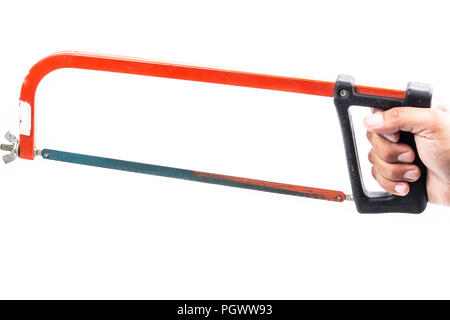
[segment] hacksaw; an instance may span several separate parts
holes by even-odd
[[[365,189],[363,182],[349,109],[352,106],[368,107],[386,110],[394,107],[409,106],[424,108],[430,108],[433,89],[428,85],[409,81],[406,91],[355,85],[353,76],[341,75],[333,82],[216,69],[194,66],[174,64],[134,58],[74,52],[61,52],[49,56],[36,63],[25,78],[22,86],[19,103],[21,113],[19,139],[7,131],[6,138],[11,144],[1,144],[1,149],[10,152],[2,157],[6,164],[18,158],[32,160],[37,156],[50,160],[153,175],[262,191],[339,202],[353,200],[359,213],[376,213],[391,212],[422,213],[427,206],[426,169],[418,155],[413,133],[401,132],[399,142],[409,144],[416,154],[414,163],[421,169],[421,177],[415,182],[410,183],[410,192],[404,197],[381,192],[371,192]],[[341,128],[352,191],[352,195],[340,191],[265,181],[156,165],[61,151],[50,149],[35,149],[35,96],[38,85],[43,78],[52,71],[63,68],[72,68],[149,76],[194,81],[289,92],[321,96],[333,98]]]

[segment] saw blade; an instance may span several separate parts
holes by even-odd
[[[332,201],[339,202],[346,200],[352,200],[351,196],[347,195],[340,191],[308,187],[246,178],[183,169],[157,165],[134,162],[108,158],[67,152],[48,149],[44,149],[39,153],[44,159],[111,169],[173,178],[220,185],[275,193],[303,197]]]

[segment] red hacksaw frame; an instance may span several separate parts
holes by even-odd
[[[32,160],[35,156],[35,94],[40,81],[49,73],[55,70],[65,68],[73,68],[121,73],[177,79],[212,83],[273,90],[314,95],[329,97],[333,97],[335,83],[331,82],[251,73],[175,64],[118,56],[114,56],[74,52],[61,52],[49,56],[36,63],[30,70],[23,83],[20,96],[20,101],[28,103],[31,108],[31,114],[30,135],[20,134],[19,158]],[[319,194],[329,200],[342,202],[346,196],[341,192],[332,190],[309,188],[250,179],[245,179],[247,183],[262,185],[268,185],[280,189],[303,191],[309,193]],[[354,87],[358,93],[369,95],[389,97],[402,99],[407,95],[405,91],[378,88],[363,86]],[[234,177],[222,176],[231,179],[244,179]]]

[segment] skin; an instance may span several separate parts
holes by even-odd
[[[409,183],[417,180],[422,174],[417,166],[412,163],[415,157],[412,148],[407,145],[398,142],[399,138],[399,131],[408,131],[414,134],[419,156],[427,169],[427,190],[429,202],[443,205],[450,206],[450,110],[440,105],[430,109],[426,109],[406,107],[394,108],[386,111],[376,110],[364,119],[364,124],[367,130],[367,136],[372,146],[369,156],[369,160],[372,165],[372,174],[377,181],[387,192],[401,196],[406,195],[409,191]]]

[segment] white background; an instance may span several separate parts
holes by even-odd
[[[59,163],[37,159],[33,161],[20,160],[0,168],[0,298],[268,298],[450,298],[450,209],[430,205],[422,215],[391,214],[359,215],[352,203],[334,203]],[[449,102],[448,8],[444,1],[381,1],[372,2],[354,1],[158,1],[11,1],[0,4],[0,130],[18,132],[18,99],[22,80],[34,62],[58,50],[73,50],[123,55],[239,70],[333,81],[338,73],[353,74],[359,84],[404,89],[409,80],[432,83],[436,95]],[[154,78],[62,69],[45,77],[37,93],[37,148],[50,148],[247,177],[350,191],[341,134],[332,99],[328,98]]]

